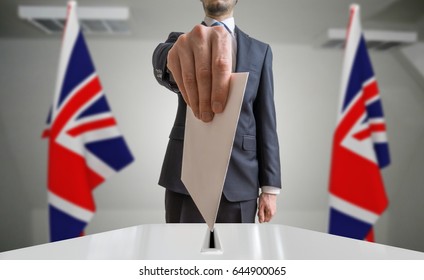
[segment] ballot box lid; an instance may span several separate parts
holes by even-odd
[[[321,259],[424,259],[424,253],[363,241],[356,240],[284,225],[270,224],[216,224],[212,241],[208,227],[204,224],[151,224],[136,226],[40,245],[0,253],[0,259],[96,259],[100,260],[107,259],[115,260],[122,259],[182,260],[227,259],[240,260],[265,259],[290,259],[294,260]]]

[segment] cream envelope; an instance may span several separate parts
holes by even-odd
[[[205,123],[197,119],[194,115],[191,109],[187,108],[184,147],[183,152],[182,173],[181,178],[183,182],[207,224],[210,230],[213,230],[225,180],[241,108],[248,76],[249,73],[233,73],[231,77],[230,86],[230,90],[227,102],[224,112],[215,115],[212,122]]]

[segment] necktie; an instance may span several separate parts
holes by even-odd
[[[223,23],[218,21],[216,22],[211,25],[212,27],[215,26],[224,26],[230,34],[232,34],[231,30]]]

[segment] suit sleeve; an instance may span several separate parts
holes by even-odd
[[[167,68],[167,56],[169,51],[178,38],[183,33],[177,32],[172,32],[164,43],[160,43],[156,48],[153,53],[152,60],[154,75],[159,84],[169,89],[174,92],[178,93],[179,90],[176,84]]]
[[[260,186],[269,186],[279,188],[281,188],[281,175],[279,145],[276,127],[277,127],[274,97],[274,90],[272,64],[272,60],[273,58],[271,49],[268,45],[267,47],[259,85],[257,97],[255,101],[255,111],[257,122],[257,137],[258,143],[257,147],[258,151],[259,177],[259,182]]]

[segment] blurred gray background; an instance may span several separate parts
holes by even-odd
[[[272,222],[323,232],[328,230],[328,184],[332,139],[336,121],[343,53],[340,47],[322,47],[328,42],[327,33],[328,28],[345,28],[348,20],[350,0],[239,0],[235,14],[236,24],[251,36],[269,43],[273,49],[275,89],[283,175],[283,190],[278,199],[278,213]],[[130,9],[129,34],[86,34],[87,42],[113,112],[137,161],[94,190],[97,211],[86,232],[90,234],[141,224],[164,223],[163,190],[157,182],[166,145],[176,108],[176,97],[156,83],[151,64],[151,55],[157,44],[165,40],[170,31],[188,31],[204,18],[201,3],[195,0],[110,0],[106,1],[80,0],[78,6],[124,6]],[[46,189],[47,142],[40,137],[53,96],[61,41],[61,34],[47,34],[17,16],[19,5],[38,5],[66,6],[66,0],[1,0],[0,6],[0,251],[4,251],[48,242],[48,219]],[[376,226],[376,241],[383,244],[424,251],[424,119],[424,0],[360,0],[363,29],[418,33],[417,43],[380,50],[371,48],[370,54],[380,88],[385,112],[392,163],[383,173],[390,204]]]

